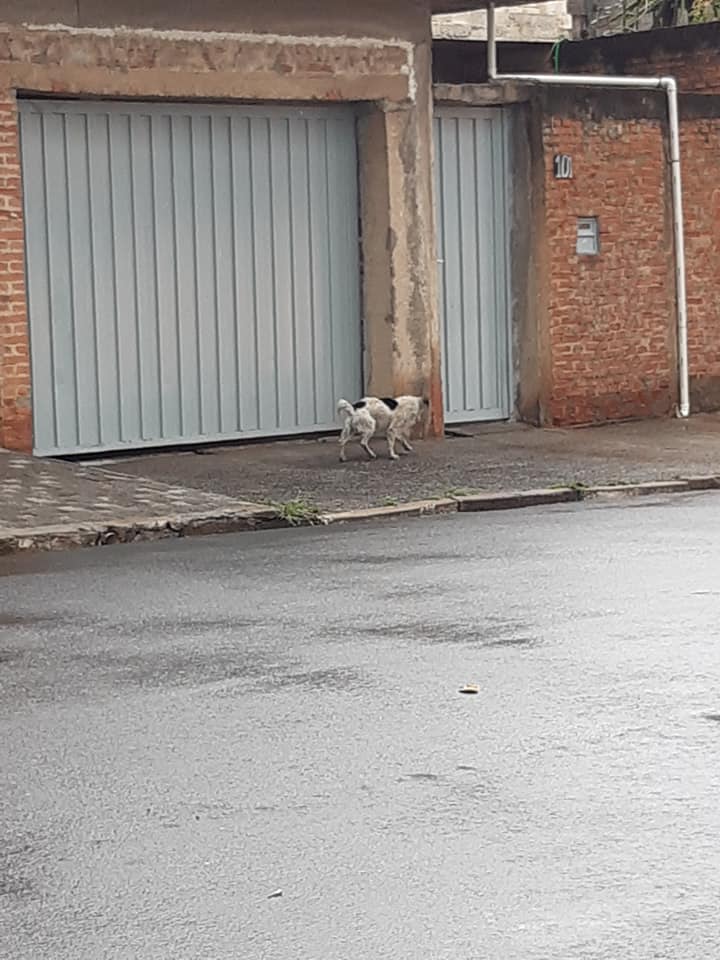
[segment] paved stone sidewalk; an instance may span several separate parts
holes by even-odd
[[[429,441],[416,444],[416,452],[393,463],[388,460],[384,441],[373,441],[379,459],[368,463],[359,448],[348,449],[349,463],[338,463],[337,437],[210,448],[139,456],[116,464],[116,469],[142,476],[172,476],[185,486],[255,501],[282,502],[299,498],[324,511],[355,509],[454,495],[462,491],[493,491],[524,490],[568,484],[613,484],[675,479],[680,476],[720,474],[720,415],[699,415],[684,421],[665,419],[588,428],[540,430],[520,424],[482,425],[460,429],[443,442]]]
[[[192,515],[210,516],[215,513],[251,514],[265,509],[237,498],[136,476],[124,474],[118,470],[36,459],[0,450],[0,537],[18,536],[27,531],[48,528],[93,526],[154,521]]]

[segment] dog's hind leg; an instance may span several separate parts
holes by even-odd
[[[399,438],[402,445],[405,450],[409,452],[413,452],[414,448],[404,436],[400,436]]]
[[[387,432],[387,438],[389,454],[390,459],[395,460],[399,459],[399,456],[395,450],[395,444],[397,437],[394,431],[389,428]]]
[[[360,444],[367,454],[370,459],[375,459],[377,456],[370,446],[369,442],[372,436],[372,432],[362,434],[360,441]]]

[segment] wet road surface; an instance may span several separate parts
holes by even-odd
[[[402,524],[274,532],[0,560],[0,957],[15,960],[451,960],[706,960],[720,955],[720,645],[720,495],[564,507],[475,516],[454,515]],[[479,684],[477,697],[457,693],[464,683]]]

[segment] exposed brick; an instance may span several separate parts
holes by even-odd
[[[32,449],[31,409],[28,400],[30,393],[30,369],[28,361],[29,348],[26,309],[23,254],[24,250],[17,112],[14,94],[0,90],[0,445],[26,450]]]
[[[697,120],[683,120],[681,127],[681,144],[683,168],[688,300],[688,324],[692,403],[695,410],[719,409],[720,405],[720,257],[720,160],[718,145],[720,138],[720,118]],[[718,80],[720,84],[720,57],[718,57]]]
[[[678,80],[681,91],[701,93],[720,93],[720,62],[717,55],[720,45],[720,24],[716,21],[683,28],[644,31],[576,42],[564,46],[561,58],[562,69],[566,72],[653,76],[673,76]]]
[[[656,121],[604,119],[594,123],[590,108],[585,119],[545,116],[543,130],[546,157],[549,236],[553,245],[550,285],[552,384],[548,416],[557,423],[665,413],[676,393],[675,350],[675,288],[672,235],[668,208],[670,188],[662,126]],[[681,138],[688,303],[688,340],[692,409],[720,409],[720,278],[717,262],[720,238],[720,118],[694,119],[692,110],[684,115],[681,101]],[[676,77],[681,93],[720,94],[720,23],[688,28],[614,37],[569,44],[563,53],[563,69],[572,72]],[[597,212],[601,219],[602,253],[595,264],[573,261],[572,282],[568,284],[568,262],[557,249],[568,250],[570,218]],[[576,179],[562,194],[551,173],[553,151],[574,154]],[[585,366],[570,364],[566,345],[578,339],[591,348]],[[577,315],[585,317],[579,331]]]
[[[586,116],[575,118],[546,116],[543,123],[547,241],[550,252],[548,333],[550,338],[551,380],[547,416],[554,423],[580,423],[668,413],[676,397],[676,322],[674,253],[664,121],[643,120],[594,119],[589,106]],[[684,119],[680,123],[685,216],[690,370],[693,409],[720,409],[720,206],[720,119]],[[575,255],[575,218],[597,215],[600,226],[600,255],[594,258]],[[711,63],[685,65],[685,84],[720,89],[720,56],[716,54]],[[573,181],[556,181],[551,162],[556,152],[573,155]],[[648,63],[638,65],[638,72],[648,72]]]
[[[581,120],[548,117],[544,125],[544,145],[546,153],[546,225],[550,262],[549,327],[551,361],[551,387],[547,415],[556,424],[592,422],[668,413],[672,403],[674,296],[671,223],[667,202],[662,126],[652,121],[591,120],[590,116]],[[600,231],[600,255],[579,257],[575,251],[577,217],[598,216]],[[573,180],[555,181],[551,159],[559,152],[573,156]]]

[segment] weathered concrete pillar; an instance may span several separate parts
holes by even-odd
[[[407,103],[384,103],[369,107],[360,122],[360,173],[362,216],[363,288],[365,343],[365,375],[367,392],[374,395],[424,394],[430,401],[429,436],[443,435],[443,408],[440,369],[440,351],[432,181],[432,110],[430,72],[430,45],[429,41],[416,47],[414,99]]]
[[[571,18],[571,38],[577,40],[589,37],[592,5],[588,0],[567,0],[567,11]]]

